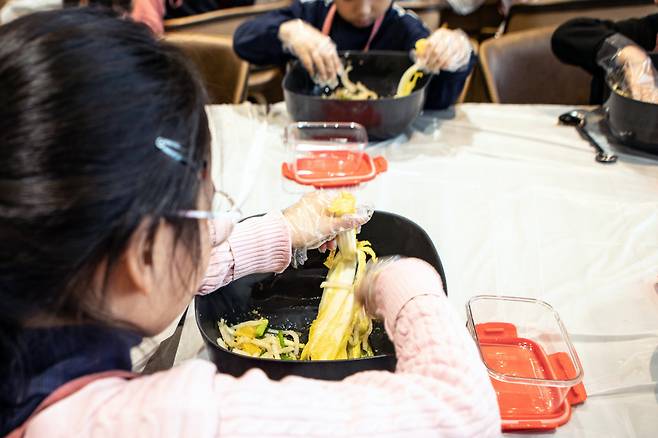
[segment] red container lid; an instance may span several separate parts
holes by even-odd
[[[305,156],[297,159],[292,163],[283,163],[282,168],[283,176],[302,185],[309,185],[319,188],[330,188],[352,186],[374,179],[377,175],[386,171],[388,166],[387,160],[383,156],[372,157],[365,152],[341,150],[313,151]]]
[[[539,344],[529,339],[518,337],[514,324],[490,322],[475,325],[480,350],[483,360],[489,369],[498,371],[502,375],[542,381],[561,380],[569,380],[576,377],[576,370],[569,356],[565,353],[556,353],[548,355]],[[570,388],[563,388],[542,384],[524,384],[503,381],[492,376],[491,380],[497,395],[502,422],[503,430],[536,429],[553,429],[569,421],[571,413],[571,405],[582,403],[587,397],[584,386],[580,383]]]

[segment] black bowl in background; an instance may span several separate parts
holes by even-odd
[[[353,68],[348,77],[354,82],[362,82],[382,98],[374,100],[361,100],[355,101],[323,98],[321,88],[315,84],[299,61],[293,63],[283,80],[284,96],[288,112],[295,121],[357,122],[365,127],[371,140],[384,140],[404,132],[421,112],[425,101],[425,89],[431,78],[428,74],[419,79],[415,89],[409,96],[394,98],[400,78],[406,69],[413,64],[407,53],[387,51],[371,51],[367,52],[347,52],[341,53],[345,65],[351,64]]]
[[[288,361],[254,358],[232,353],[218,346],[216,340],[219,336],[217,321],[223,317],[230,325],[254,318],[253,310],[270,320],[270,324],[275,327],[296,330],[306,334],[316,315],[321,295],[320,283],[324,280],[328,269],[321,264],[327,256],[316,251],[309,251],[309,259],[301,269],[288,268],[281,274],[254,274],[235,281],[211,294],[197,297],[195,301],[196,320],[212,360],[221,372],[239,376],[251,368],[260,368],[271,378],[277,380],[289,375],[293,375],[326,380],[340,380],[352,374],[367,370],[394,370],[396,362],[393,347],[380,323],[376,323],[370,342],[376,352],[374,357],[361,359],[326,361]],[[435,267],[443,280],[444,290],[447,291],[442,264],[431,240],[424,230],[410,220],[394,214],[376,211],[371,220],[363,226],[358,239],[370,241],[379,257],[396,254],[423,259]]]
[[[658,104],[643,102],[621,95],[617,91],[612,90],[609,98],[605,104],[609,129],[612,135],[625,146],[658,155]],[[658,54],[650,54],[654,64],[658,69]]]

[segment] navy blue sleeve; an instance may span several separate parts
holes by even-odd
[[[455,103],[463,89],[466,79],[474,67],[476,60],[476,55],[471,55],[468,65],[464,70],[457,72],[451,72],[441,71],[439,75],[432,78],[427,88],[426,94],[425,109],[435,110],[438,109],[444,109]],[[404,26],[405,31],[404,36],[404,50],[411,50],[415,48],[415,44],[418,39],[429,37],[430,33],[421,20],[411,14],[407,13],[400,21]]]
[[[570,20],[558,27],[552,37],[551,43],[553,52],[559,60],[565,63],[578,66],[584,69],[592,75],[603,75],[603,71],[597,63],[597,55],[605,39],[616,33],[620,33],[632,40],[647,51],[652,51],[656,44],[656,36],[658,32],[658,13],[643,18],[626,20],[617,22],[585,18],[578,18]]]
[[[425,109],[436,110],[444,109],[455,103],[462,91],[466,80],[473,68],[477,60],[476,56],[472,54],[466,69],[458,72],[451,72],[441,71],[439,75],[432,78],[428,86],[426,93]]]
[[[283,48],[278,36],[279,26],[286,21],[299,18],[305,21],[311,21],[313,10],[305,7],[297,0],[288,7],[259,16],[240,25],[233,35],[233,47],[238,56],[252,64],[261,65],[282,65],[292,58]]]
[[[430,35],[430,31],[418,17],[408,12],[401,20],[406,30],[404,48],[408,51],[414,49],[416,41],[422,38],[426,38]]]

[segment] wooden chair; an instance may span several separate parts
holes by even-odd
[[[512,33],[485,41],[480,48],[480,62],[491,100],[495,103],[538,104],[558,104],[579,105],[589,103],[589,97],[591,76],[579,68],[562,64],[552,53],[550,42],[554,27],[544,28]]]
[[[479,66],[476,64],[472,71],[467,77],[462,91],[456,103],[464,103],[472,93],[473,82],[473,78]],[[479,50],[479,46],[478,42],[474,38],[470,38],[470,41],[473,47],[474,54],[478,57]]]
[[[446,8],[445,0],[401,0],[396,2],[402,7],[415,13],[426,25],[431,31],[438,29],[441,19],[441,10]]]
[[[181,18],[164,20],[164,25],[166,33],[190,32],[208,34],[232,36],[237,27],[245,21],[258,15],[276,10],[290,5],[293,0],[279,0],[271,2],[257,4],[250,6],[234,7]]]
[[[656,13],[656,7],[653,0],[535,0],[531,3],[512,5],[503,26],[502,33],[509,33],[547,26],[557,26],[575,17],[587,17],[613,20],[617,21],[627,18],[643,16]]]
[[[486,0],[478,9],[467,15],[460,15],[449,8],[442,10],[441,17],[441,25],[445,25],[449,28],[454,29],[460,28],[470,36],[474,37],[481,42],[495,34],[503,21],[503,16],[501,15],[499,6],[500,0]]]
[[[291,4],[293,0],[277,0],[272,2],[258,3],[252,6],[237,7],[214,11],[183,18],[165,20],[164,24],[166,32],[171,35],[188,33],[226,36],[231,37],[239,25],[253,17],[285,7]],[[251,99],[261,103],[280,101],[283,97],[280,83],[281,79],[280,68],[272,68],[252,68],[249,73],[248,78],[247,93]]]
[[[245,99],[249,64],[245,61],[241,60],[233,51],[231,38],[223,36],[186,33],[167,34],[164,39],[182,50],[197,68],[205,84],[211,104],[234,104],[241,103]]]

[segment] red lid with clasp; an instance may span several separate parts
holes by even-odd
[[[504,430],[535,429],[553,429],[569,421],[572,406],[586,401],[586,392],[582,383],[583,373],[579,359],[557,314],[547,303],[535,299],[494,296],[479,296],[471,299],[467,306],[469,328],[478,345],[482,359],[486,366],[497,396]]]
[[[282,173],[284,177],[300,184],[313,186],[317,188],[330,188],[352,186],[372,180],[379,174],[387,170],[387,160],[382,156],[372,157],[364,151],[367,144],[367,133],[361,125],[353,123],[313,122],[301,122],[290,125],[286,128],[284,140],[288,151],[289,160],[282,165]]]

